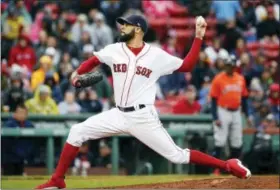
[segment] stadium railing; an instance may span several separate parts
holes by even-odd
[[[54,167],[54,137],[61,137],[61,141],[62,145],[64,144],[68,135],[71,125],[71,124],[83,121],[93,115],[91,114],[65,115],[35,115],[29,114],[28,119],[35,123],[35,128],[5,128],[4,121],[11,117],[12,113],[2,113],[1,118],[1,124],[2,128],[1,132],[1,136],[8,137],[42,137],[47,141],[46,145],[47,157],[47,161],[46,163],[48,174],[52,174]],[[194,115],[190,116],[184,115],[161,115],[160,119],[167,131],[173,138],[176,144],[180,147],[184,147],[184,139],[186,135],[194,133],[198,133],[202,135],[212,135],[212,119],[210,115]],[[120,135],[112,137],[112,152],[111,156],[112,162],[112,174],[118,174],[119,170],[119,138],[131,137],[128,135]],[[245,152],[250,150],[251,144],[253,139],[254,129],[244,128],[244,141],[243,148]],[[273,135],[273,147],[279,147],[279,133]],[[182,164],[176,164],[176,173],[183,174],[183,169]],[[48,127],[51,125],[42,126],[42,122],[46,124],[50,122],[54,127]],[[38,125],[36,127],[36,121]]]

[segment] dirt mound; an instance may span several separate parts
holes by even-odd
[[[251,178],[247,180],[244,180],[236,178],[223,178],[211,179],[189,180],[177,182],[165,183],[154,184],[142,185],[138,185],[126,186],[120,188],[130,189],[149,188],[155,189],[162,188],[167,188],[198,189],[224,188],[237,189],[278,189],[279,187],[279,177],[275,176],[257,176]]]

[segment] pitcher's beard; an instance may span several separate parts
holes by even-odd
[[[135,35],[135,31],[133,29],[130,33],[122,35],[120,33],[118,40],[120,42],[127,42],[132,39],[133,39]]]

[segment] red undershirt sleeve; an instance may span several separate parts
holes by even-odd
[[[101,64],[101,63],[97,57],[95,56],[92,57],[85,61],[78,67],[77,72],[79,75],[84,74],[91,71],[92,69],[100,64]]]
[[[199,57],[199,55],[202,43],[202,40],[198,38],[195,38],[193,42],[192,46],[186,57],[185,57],[181,66],[177,71],[182,72],[191,72],[194,67]]]

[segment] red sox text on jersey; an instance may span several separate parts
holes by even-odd
[[[137,66],[136,69],[136,75],[141,75],[146,77],[149,78],[151,73],[152,73],[152,70],[149,69],[145,67]],[[113,68],[114,72],[123,72],[123,73],[127,72],[127,65],[125,64],[113,64]]]

